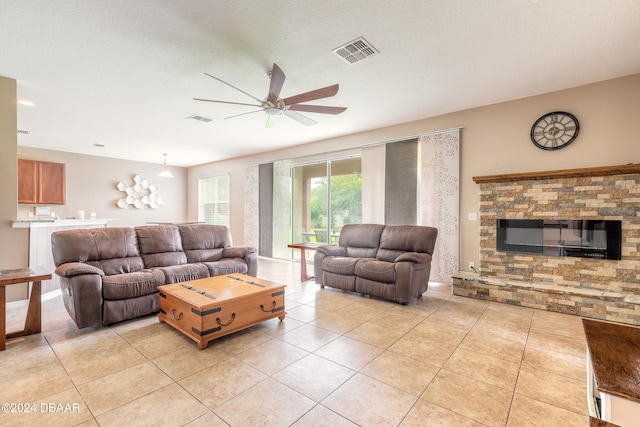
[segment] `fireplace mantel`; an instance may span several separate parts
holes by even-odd
[[[472,177],[473,181],[478,184],[520,181],[527,180],[541,180],[559,178],[564,178],[587,177],[617,175],[632,174],[636,174],[640,173],[640,164],[629,164],[625,165],[573,169],[534,172],[530,172],[482,176]]]
[[[474,181],[479,184],[479,265],[475,267],[482,272],[482,277],[469,278],[454,276],[453,284],[454,294],[565,313],[640,326],[640,164],[625,165],[474,177]],[[620,260],[566,257],[552,257],[547,254],[534,254],[497,251],[497,220],[502,219],[551,219],[610,220],[621,221],[622,252]]]

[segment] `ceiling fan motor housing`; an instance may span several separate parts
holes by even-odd
[[[263,110],[267,115],[271,116],[275,116],[282,115],[286,107],[281,99],[278,99],[276,103],[273,102],[266,98],[262,103]]]

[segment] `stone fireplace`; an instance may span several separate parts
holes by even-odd
[[[474,181],[480,185],[480,265],[476,273],[461,272],[453,277],[453,294],[619,322],[640,325],[640,164],[620,166],[475,177]],[[496,251],[496,223],[498,219],[618,220],[622,223],[621,260],[582,258]]]

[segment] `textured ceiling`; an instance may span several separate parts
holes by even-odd
[[[164,0],[64,0],[0,0],[0,75],[18,80],[18,98],[35,102],[35,107],[18,106],[18,129],[29,131],[28,135],[18,134],[18,145],[159,163],[166,151],[170,165],[189,166],[309,142],[628,75],[640,73],[640,0],[450,0],[444,1],[412,0],[290,1]],[[210,73],[259,98],[266,97],[269,84],[267,72],[275,61],[287,76],[281,95],[286,97],[336,83],[341,86],[337,96],[312,103],[348,107],[347,111],[337,116],[305,113],[320,123],[309,128],[282,116],[274,128],[265,128],[266,114],[259,112],[225,120],[229,116],[254,110],[250,107],[196,102],[194,97],[252,103],[252,99],[203,74]],[[331,50],[362,36],[380,53],[350,66]],[[186,118],[195,114],[213,119],[209,124]]]

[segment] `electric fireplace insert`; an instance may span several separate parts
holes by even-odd
[[[496,231],[497,251],[546,255],[551,256],[566,256],[617,260],[621,260],[621,221],[613,220],[538,220],[498,219]]]

